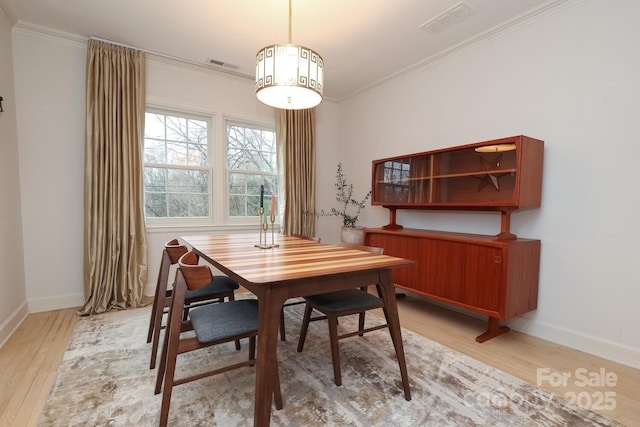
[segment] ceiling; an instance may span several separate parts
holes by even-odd
[[[323,57],[325,65],[324,94],[326,98],[338,101],[412,67],[432,61],[447,52],[465,45],[482,36],[487,36],[557,6],[567,0],[292,0],[292,43],[310,47]],[[35,28],[40,26],[88,38],[92,36],[180,59],[252,77],[255,72],[255,54],[265,45],[288,42],[288,0],[0,0],[0,5],[14,25]],[[210,58],[225,63],[221,68],[208,64]],[[421,25],[429,21],[434,23],[430,30],[420,29]],[[452,12],[438,19],[442,12]]]

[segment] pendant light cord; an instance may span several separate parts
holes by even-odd
[[[289,0],[289,23],[288,42],[290,44],[292,44],[292,0]]]

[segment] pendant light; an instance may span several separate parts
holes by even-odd
[[[292,12],[292,0],[289,0],[289,25],[288,44],[279,44],[266,46],[257,53],[256,60],[256,97],[260,102],[273,107],[283,109],[303,109],[315,107],[322,101],[323,89],[323,59],[317,52],[306,47],[291,44]]]

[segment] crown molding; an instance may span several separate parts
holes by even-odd
[[[76,34],[70,33],[55,29],[19,20],[14,25],[14,31],[44,37],[42,38],[61,40],[78,45],[86,46],[88,38]]]
[[[39,25],[23,21],[18,21],[14,26],[14,30],[25,34],[34,35],[49,39],[61,40],[79,46],[86,47],[89,39],[94,39],[105,42],[126,47],[131,49],[143,51],[148,55],[150,60],[202,72],[214,73],[225,77],[239,79],[245,81],[255,77],[229,70],[223,70],[206,64],[202,64],[182,58],[175,57],[157,52],[134,46],[126,45],[119,42],[97,37],[86,37]]]
[[[4,0],[0,0],[0,10],[2,10],[13,27],[17,21],[15,14],[11,6],[7,5]]]

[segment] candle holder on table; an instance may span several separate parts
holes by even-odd
[[[263,223],[264,213],[264,207],[259,207],[260,229],[260,238],[259,244],[253,246],[263,249],[269,249],[279,247],[279,244],[275,244],[274,241],[275,217],[275,214],[271,214],[269,219],[271,223],[271,244],[267,244],[268,236],[268,231],[269,227],[266,221]]]

